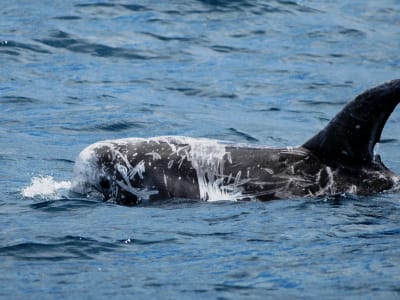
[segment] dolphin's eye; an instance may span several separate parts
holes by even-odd
[[[101,188],[105,189],[109,189],[111,185],[109,179],[107,177],[103,176],[100,179],[99,183]]]

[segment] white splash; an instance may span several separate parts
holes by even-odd
[[[391,178],[393,182],[393,190],[396,191],[400,190],[400,176],[398,175],[393,175]]]
[[[21,190],[22,196],[30,198],[36,197],[40,197],[44,198],[53,196],[57,196],[61,190],[68,190],[71,186],[71,182],[67,181],[62,181],[58,182],[54,180],[52,176],[41,176],[39,177],[33,177],[31,180],[31,185]]]

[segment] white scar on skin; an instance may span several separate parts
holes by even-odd
[[[152,156],[152,159],[155,160],[160,160],[162,158],[160,154],[154,151],[147,153],[144,155],[151,156]]]
[[[175,137],[157,137],[147,141],[154,141],[158,143],[165,142],[171,149],[173,154],[179,156],[178,165],[179,169],[185,160],[189,161],[196,172],[201,200],[209,201],[224,200],[236,200],[244,197],[241,192],[240,174],[239,173],[233,184],[224,184],[224,162],[232,163],[231,154],[227,152],[225,146],[217,141],[203,138]],[[168,164],[168,168],[172,167],[174,161],[170,160]]]

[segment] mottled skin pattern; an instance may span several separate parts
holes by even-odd
[[[313,153],[303,147],[291,149],[255,149],[247,148],[245,149],[237,148],[232,151],[232,161],[240,161],[236,165],[228,168],[233,174],[237,170],[245,168],[250,171],[250,180],[245,187],[245,191],[252,193],[258,190],[260,194],[256,199],[263,200],[267,200],[309,196],[313,197],[317,196],[349,192],[365,195],[377,193],[390,189],[394,186],[394,174],[383,165],[378,157],[368,168],[355,169],[347,167],[330,167],[321,162]],[[252,162],[251,167],[246,164]]]
[[[332,168],[322,163],[315,155],[305,148],[286,148],[282,149],[238,147],[226,146],[226,152],[221,161],[223,165],[223,174],[206,175],[214,178],[206,178],[206,182],[220,180],[217,186],[227,190],[227,197],[231,198],[230,192],[240,191],[240,195],[237,199],[256,199],[264,201],[268,200],[310,196],[318,196],[338,193],[349,192],[365,195],[380,192],[392,188],[394,184],[393,174],[377,159],[368,169]],[[103,145],[93,151],[97,167],[102,170],[92,187],[103,194],[105,200],[110,200],[122,205],[134,205],[141,201],[174,198],[181,198],[200,199],[200,193],[197,172],[185,154],[191,151],[190,144],[175,144],[177,151],[171,148],[171,143],[157,142],[151,140],[126,143],[112,142],[112,145]],[[136,192],[132,192],[127,188],[128,182]],[[143,172],[128,172],[140,168]]]
[[[111,154],[116,147],[123,157],[125,155],[132,166],[143,165],[145,170],[142,175],[136,173],[130,180],[132,187],[142,190],[146,189],[151,192],[149,196],[151,200],[177,197],[184,198],[199,198],[199,188],[197,183],[196,172],[189,161],[181,157],[178,153],[174,153],[167,143],[145,142],[132,143],[134,144],[122,145],[114,144],[112,148],[104,146],[95,151],[98,158],[98,165],[103,167],[104,174],[100,179],[97,189],[104,195],[105,199],[112,199],[121,204],[135,204],[140,200],[145,200],[117,186],[118,181],[124,182],[124,178],[115,167],[118,163],[126,167],[126,161],[117,154]],[[160,156],[149,154],[157,152]],[[110,161],[110,153],[112,158]],[[153,193],[150,191],[157,191]]]
[[[157,200],[171,198],[184,198],[208,200],[257,199],[262,201],[297,197],[312,197],[346,192],[361,195],[369,195],[396,188],[400,178],[384,166],[379,157],[373,154],[373,148],[380,138],[384,125],[400,99],[400,80],[394,80],[367,91],[355,98],[320,132],[300,147],[279,149],[256,147],[241,147],[210,140],[179,137],[165,137],[149,139],[130,139],[99,142],[85,149],[77,160],[72,190],[84,194],[92,192],[100,192],[107,199],[123,205],[133,205],[142,201]]]

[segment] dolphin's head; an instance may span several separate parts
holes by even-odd
[[[134,180],[135,175],[139,173],[141,175],[144,170],[144,166],[140,163],[131,167],[129,159],[131,154],[127,148],[126,143],[113,141],[103,141],[90,145],[81,152],[76,160],[74,168],[74,174],[71,189],[74,192],[85,195],[103,196],[104,201],[111,201],[123,205],[137,205],[139,201],[148,199],[152,192],[135,187]]]
[[[112,198],[112,171],[108,166],[107,161],[102,153],[105,146],[100,143],[96,143],[85,148],[79,155],[75,162],[74,171],[71,188],[72,191],[83,195],[90,195],[92,194],[104,196],[105,201]]]

